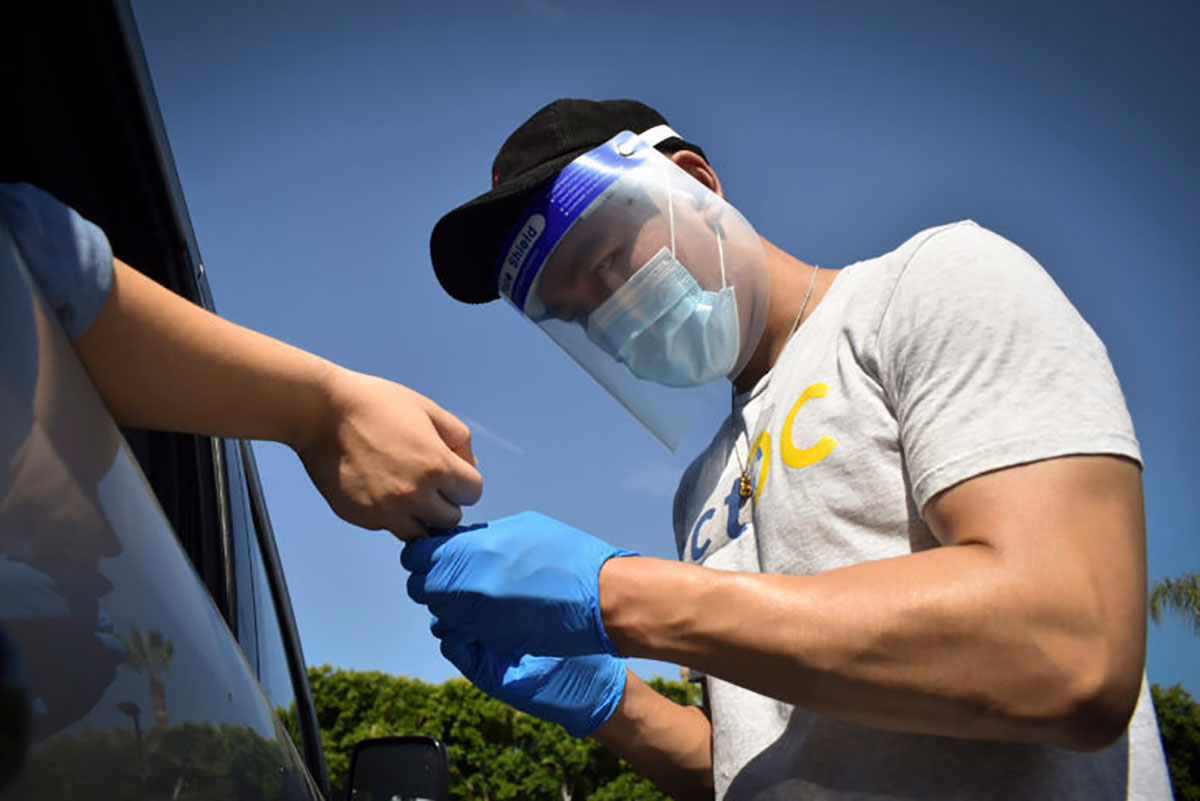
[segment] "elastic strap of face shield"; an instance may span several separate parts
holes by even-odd
[[[654,127],[642,132],[638,135],[641,140],[651,146],[655,147],[670,138],[678,138],[682,140],[681,136],[666,124],[662,124]]]

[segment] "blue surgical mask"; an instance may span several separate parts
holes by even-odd
[[[718,292],[702,289],[685,266],[678,261],[667,246],[663,248],[588,316],[587,333],[590,340],[628,368],[639,378],[674,387],[695,386],[728,374],[733,368],[738,355],[740,331],[733,286],[726,286]]]

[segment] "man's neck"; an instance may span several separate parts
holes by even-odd
[[[760,341],[752,357],[733,382],[738,392],[748,391],[773,366],[794,328],[809,318],[820,303],[836,275],[836,270],[818,270],[810,299],[801,319],[797,321],[796,316],[803,304],[815,267],[789,254],[762,238],[767,257],[770,285],[767,318]]]

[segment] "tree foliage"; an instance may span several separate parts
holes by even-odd
[[[1149,596],[1149,611],[1152,619],[1156,625],[1160,625],[1163,613],[1169,611],[1181,617],[1191,628],[1194,633],[1200,634],[1200,573],[1188,572],[1175,579],[1162,578],[1155,582]]]
[[[188,723],[154,727],[144,735],[131,729],[86,729],[77,734],[64,733],[52,738],[30,755],[24,770],[13,786],[5,788],[4,798],[69,799],[102,797],[122,801],[197,801],[245,798],[279,801],[294,796],[288,788],[301,780],[280,770],[280,740],[272,740],[247,726]]]
[[[1153,684],[1151,690],[1176,801],[1200,801],[1200,706],[1180,684],[1165,689]]]
[[[401,734],[426,734],[444,741],[450,757],[452,798],[467,801],[504,801],[512,799],[559,801],[656,801],[665,798],[650,782],[636,774],[626,763],[590,739],[573,739],[561,727],[533,718],[487,696],[462,679],[451,679],[439,685],[377,672],[360,672],[324,666],[308,669],[334,795],[345,785],[353,745],[362,739]],[[1153,685],[1152,692],[1175,796],[1178,801],[1200,801],[1200,706],[1180,684],[1166,689]],[[695,704],[700,700],[696,685],[658,678],[649,682],[656,691],[679,704]]]
[[[464,679],[451,679],[439,685],[377,672],[360,672],[325,666],[308,669],[332,787],[344,788],[354,743],[367,738],[403,734],[422,734],[436,737],[446,744],[450,760],[452,798],[468,801],[502,801],[520,799],[556,801],[607,800],[649,801],[665,797],[625,763],[591,739],[573,739],[564,729],[515,710],[479,691]],[[691,684],[654,679],[650,686],[679,703],[696,703],[698,690]]]
[[[1151,689],[1175,797],[1179,801],[1200,801],[1200,706],[1180,684],[1168,688],[1152,685]],[[1164,612],[1170,612],[1182,618],[1195,634],[1200,634],[1200,573],[1187,572],[1174,579],[1164,577],[1155,582],[1149,593],[1148,604],[1150,617],[1156,625],[1161,625]]]

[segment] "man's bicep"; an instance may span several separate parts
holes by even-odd
[[[937,494],[925,506],[923,514],[935,535],[945,545],[980,543],[1002,551],[1032,549],[1052,552],[1059,547],[1078,547],[1106,560],[1119,554],[1140,563],[1144,561],[1144,527],[1142,501],[1141,470],[1137,463],[1124,457],[1101,455],[1082,455],[1047,459],[996,470],[965,480]]]
[[[934,496],[925,506],[924,515],[936,537],[946,546],[981,546],[993,553],[1013,592],[1027,597],[1031,616],[1096,639],[1095,656],[1108,664],[1113,681],[1126,692],[1140,681],[1144,655],[1146,604],[1145,534],[1140,466],[1130,460],[1115,456],[1093,455],[1055,458],[1006,468],[968,479]]]

